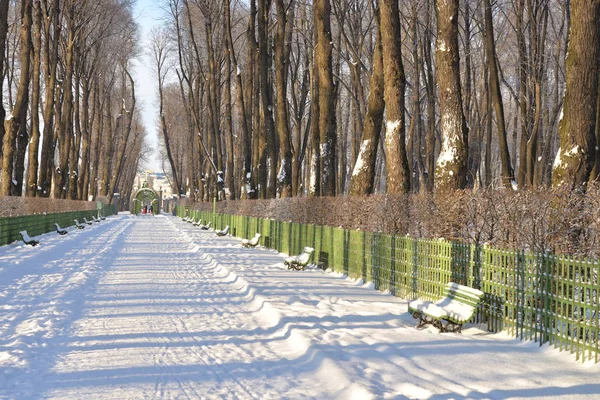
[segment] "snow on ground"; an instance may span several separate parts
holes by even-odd
[[[317,270],[289,271],[283,267],[283,255],[267,249],[242,249],[239,239],[218,237],[173,217],[140,217],[121,215],[61,238],[53,233],[40,236],[41,245],[35,248],[14,244],[0,248],[0,398],[43,399],[208,398],[253,399],[304,398],[340,398],[345,399],[400,398],[597,398],[600,394],[597,365],[579,365],[570,354],[488,333],[477,326],[470,326],[461,334],[441,334],[434,328],[415,329],[416,323],[407,312],[407,302],[338,275]]]

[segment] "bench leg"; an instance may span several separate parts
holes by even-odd
[[[448,333],[461,333],[462,324],[455,323],[451,321],[446,320],[442,321],[444,322],[440,321],[440,326],[439,328],[441,332]]]
[[[420,328],[428,324],[429,323],[426,318],[421,315],[419,318],[419,322],[416,328]]]
[[[431,322],[423,313],[416,311],[411,315],[416,319],[419,319],[419,323],[417,324],[416,328],[420,328],[426,325],[431,323]]]

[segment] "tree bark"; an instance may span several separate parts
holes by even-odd
[[[260,90],[262,110],[261,110],[264,121],[264,129],[266,137],[267,177],[266,187],[261,189],[261,197],[272,198],[276,198],[277,180],[277,149],[273,116],[273,105],[271,89],[271,83],[269,80],[269,65],[270,57],[268,41],[268,31],[269,11],[272,0],[258,0],[258,53],[260,84]]]
[[[54,135],[54,125],[56,94],[56,76],[58,60],[58,49],[61,25],[59,22],[59,17],[60,5],[59,0],[53,0],[52,8],[49,8],[47,2],[43,0],[46,11],[46,18],[44,18],[44,35],[46,39],[44,42],[45,70],[45,95],[43,115],[44,121],[41,155],[38,184],[41,189],[40,196],[47,197],[50,195],[53,172],[53,164],[55,144]],[[53,39],[49,40],[53,28]]]
[[[278,174],[279,196],[283,198],[292,196],[292,154],[291,137],[289,123],[289,116],[287,100],[287,72],[289,61],[286,49],[287,10],[283,0],[276,0],[276,9],[277,29],[275,35],[275,63],[277,110],[277,132],[279,137],[280,147],[280,166]]]
[[[108,198],[109,204],[111,204],[118,181],[123,169],[123,161],[126,153],[129,137],[131,132],[135,109],[136,102],[135,91],[135,84],[126,66],[123,66],[123,73],[127,76],[131,90],[131,105],[129,110],[126,109],[125,99],[123,99],[123,104],[121,110],[121,117],[117,119],[117,125],[114,130],[118,130],[120,124],[123,130],[121,137],[121,141],[118,147],[118,151],[113,175],[112,175],[109,186]],[[164,122],[164,116],[161,112],[162,119]]]
[[[67,36],[64,59],[65,65],[65,77],[63,85],[63,98],[61,116],[58,125],[59,161],[59,167],[56,173],[56,183],[54,189],[54,194],[55,198],[66,198],[68,188],[70,172],[69,168],[73,126],[72,122],[73,98],[73,85],[75,38],[74,14],[72,6],[69,10],[68,21]]]
[[[406,80],[402,63],[401,42],[401,29],[398,6],[398,0],[382,0],[380,4],[381,10],[381,22],[380,27],[382,42],[385,87],[384,93],[386,108],[386,135],[385,139],[387,180],[387,192],[391,194],[405,194],[410,190],[410,184],[408,162],[406,151],[405,122],[405,92]]]
[[[490,76],[490,82],[491,92],[496,119],[498,137],[499,141],[500,157],[502,169],[502,184],[506,187],[510,187],[513,180],[514,182],[514,172],[511,164],[510,153],[507,140],[507,136],[503,103],[498,70],[493,25],[492,11],[490,3],[490,0],[484,0],[485,38],[486,57]]]
[[[573,0],[571,4],[571,18],[570,35],[566,65],[566,86],[563,115],[559,125],[560,146],[554,162],[552,183],[554,187],[566,186],[572,189],[584,189],[584,185],[588,182],[595,159],[596,136],[595,127],[597,114],[600,68],[600,30],[597,25],[600,20],[600,0]]]
[[[436,101],[433,62],[433,58],[431,54],[432,34],[431,22],[432,18],[430,8],[431,4],[428,0],[426,3],[426,10],[427,20],[424,33],[423,58],[426,65],[423,69],[424,80],[426,87],[426,93],[427,105],[426,110],[427,122],[425,143],[426,151],[425,173],[426,187],[428,191],[433,191],[434,187],[435,155],[435,147],[436,141],[435,134],[436,112]]]
[[[14,159],[16,150],[15,146],[20,134],[26,134],[27,115],[29,99],[30,71],[30,53],[32,45],[31,31],[32,29],[32,0],[21,0],[21,19],[20,36],[21,40],[20,55],[20,59],[21,69],[18,88],[14,106],[12,116],[4,121],[5,133],[3,140],[3,153],[1,178],[0,187],[0,196],[7,196],[21,193],[22,179],[22,175],[20,181],[17,179],[13,180]]]
[[[373,71],[370,80],[367,110],[366,115],[361,146],[353,171],[350,187],[350,195],[358,196],[372,194],[374,191],[374,187],[376,171],[377,151],[379,145],[381,128],[385,106],[384,97],[384,80],[382,50],[381,35],[378,23],[375,29],[377,30],[373,60]]]
[[[458,22],[459,0],[437,0],[437,23],[438,29],[436,54],[438,73],[438,83],[440,95],[441,130],[443,141],[441,151],[437,161],[435,176],[435,186],[437,190],[450,190],[465,189],[467,181],[466,181],[468,153],[468,129],[463,111],[462,96],[460,78],[460,67],[458,33]]]
[[[244,87],[242,79],[242,74],[239,68],[235,51],[233,44],[230,9],[231,4],[230,0],[225,0],[226,14],[226,29],[227,41],[232,64],[235,71],[236,91],[241,132],[240,151],[242,160],[240,186],[240,197],[244,199],[250,197],[248,193],[250,189],[248,175],[252,170],[250,125],[248,115],[244,94]],[[247,63],[247,70],[250,71],[252,62],[250,57]],[[251,42],[247,31],[248,43],[248,47],[256,45]]]
[[[231,79],[231,66],[232,68],[231,54],[233,50],[232,45],[228,40],[229,35],[226,33],[225,48],[225,85],[224,89],[225,95],[225,114],[224,116],[227,153],[225,177],[226,184],[229,192],[228,199],[231,200],[236,200],[236,194],[234,174],[234,160],[233,131],[232,108]],[[227,10],[225,14],[229,14]]]
[[[3,87],[4,79],[5,49],[8,27],[8,22],[7,24],[9,6],[10,0],[0,0],[0,165],[2,162],[2,156],[3,152],[2,147],[5,130],[4,129],[5,112],[3,98],[4,91]]]
[[[34,2],[34,36],[35,38],[32,49],[33,53],[33,69],[31,103],[31,136],[29,149],[28,166],[26,193],[27,197],[35,197],[37,193],[38,167],[38,157],[40,134],[39,106],[40,94],[40,76],[41,62],[42,40],[42,32],[43,28],[41,4],[38,2]]]
[[[314,9],[315,27],[316,36],[315,41],[315,63],[318,73],[319,107],[319,126],[320,148],[312,151],[319,151],[320,166],[321,196],[334,196],[336,192],[336,180],[337,176],[336,157],[337,138],[336,131],[336,88],[333,80],[332,39],[330,19],[331,15],[331,6],[329,0],[315,0],[313,4]]]

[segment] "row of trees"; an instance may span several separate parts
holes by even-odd
[[[210,199],[223,189],[228,199],[305,195],[318,196],[345,194],[362,195],[376,192],[401,193],[423,190],[503,186],[528,187],[547,185],[581,187],[598,177],[600,161],[600,99],[598,85],[600,66],[600,0],[512,0],[501,2],[470,0],[184,0],[161,0],[166,14],[165,26],[153,33],[153,55],[159,84],[162,134],[176,192],[194,194],[197,199]]]
[[[132,77],[131,65],[137,51],[137,26],[133,19],[132,0],[0,0],[0,117],[1,167],[0,196],[17,195],[78,199],[87,199],[105,195],[111,202],[114,192],[119,191],[127,197],[131,191],[140,160],[147,152],[144,148],[144,131],[135,95],[135,84]]]

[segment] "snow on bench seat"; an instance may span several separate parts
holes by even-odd
[[[23,230],[25,231],[20,231],[20,233],[22,237],[23,242],[27,245],[30,245],[34,247],[39,244],[39,241],[36,240],[31,238],[28,234],[27,231]]]
[[[462,325],[470,320],[475,314],[483,295],[482,291],[452,282],[445,286],[445,297],[439,300],[434,303],[429,301],[417,300],[409,302],[409,310],[415,318],[419,318],[420,320],[418,327],[428,324],[432,324],[444,332],[452,331],[456,332],[460,332]]]
[[[314,248],[306,246],[308,247],[304,247],[303,252],[299,255],[286,258],[284,262],[288,269],[303,270],[308,264],[314,251]]]
[[[258,244],[261,236],[263,236],[259,233],[256,233],[254,237],[251,239],[250,240],[246,239],[242,239],[242,246],[245,247],[256,247]]]

